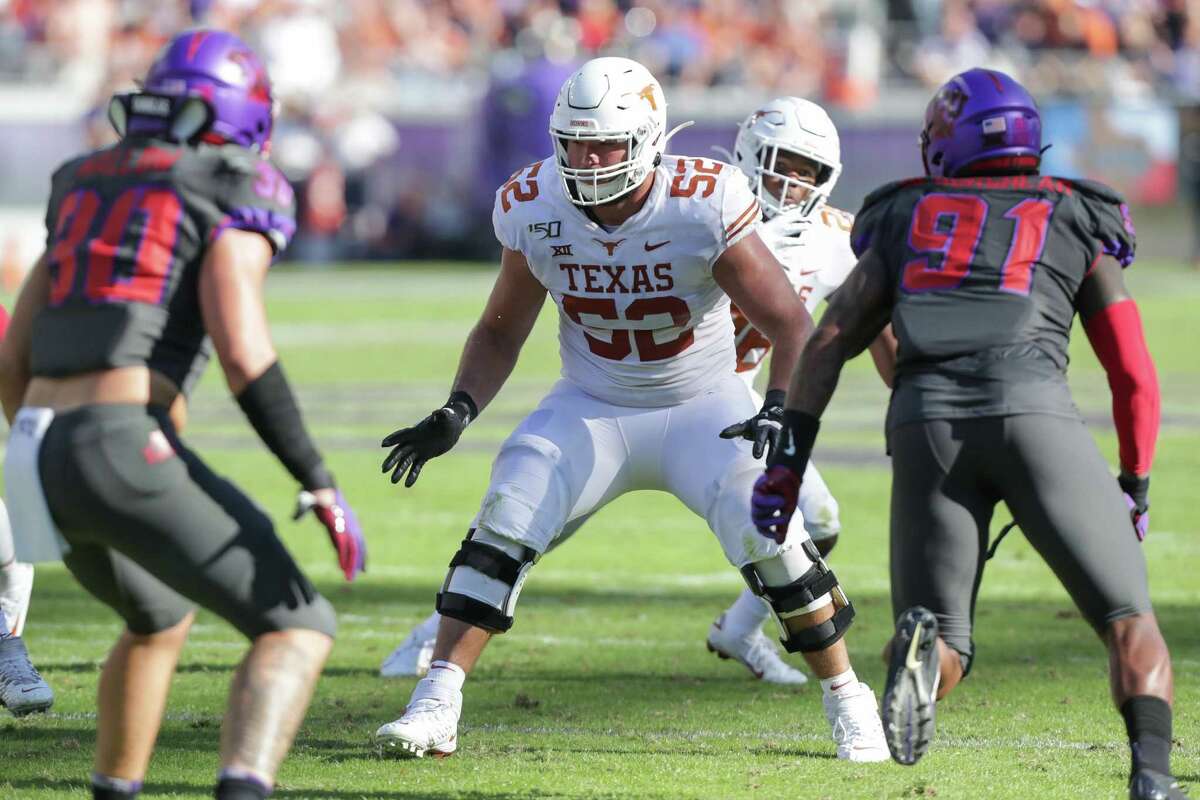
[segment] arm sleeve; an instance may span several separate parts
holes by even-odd
[[[1085,324],[1085,330],[1093,348],[1106,373],[1112,394],[1112,411],[1119,442],[1119,455],[1122,471],[1139,476],[1148,474],[1152,464],[1160,420],[1161,404],[1159,387],[1154,364],[1147,347],[1140,315],[1136,303],[1130,298],[1108,306],[1092,315]]]
[[[225,230],[230,228],[260,233],[269,241],[276,255],[284,251],[295,234],[297,227],[295,198],[293,189],[285,176],[267,160],[255,158],[251,171],[238,171],[227,190],[217,192],[220,217],[210,229],[207,241],[212,242]]]

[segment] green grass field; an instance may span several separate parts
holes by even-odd
[[[971,677],[940,710],[936,744],[917,767],[837,763],[815,684],[793,691],[754,682],[744,670],[704,652],[706,627],[743,586],[703,524],[667,494],[636,493],[607,507],[578,537],[537,566],[523,595],[514,631],[494,642],[466,686],[459,756],[444,761],[384,761],[369,746],[375,728],[400,714],[413,682],[379,679],[379,661],[430,609],[448,560],[473,515],[498,443],[558,374],[554,319],[548,306],[513,378],[454,453],[427,466],[415,490],[396,489],[379,472],[381,436],[418,419],[444,400],[461,344],[490,287],[491,272],[433,263],[418,269],[312,271],[282,270],[270,280],[270,310],[276,338],[313,427],[369,534],[368,575],[347,587],[317,524],[287,522],[296,487],[252,434],[213,369],[197,394],[189,437],[193,446],[270,510],[287,542],[340,612],[340,637],[295,748],[281,771],[277,796],[288,798],[782,798],[1123,798],[1128,761],[1123,725],[1109,705],[1104,651],[1051,575],[1019,535],[1008,539],[986,573],[977,619],[978,657]],[[1175,768],[1185,780],[1200,785],[1200,598],[1195,477],[1200,471],[1200,368],[1195,352],[1193,312],[1200,302],[1200,275],[1152,263],[1130,271],[1130,282],[1141,302],[1164,390],[1164,425],[1154,477],[1152,534],[1146,545],[1158,614],[1173,652],[1177,679]],[[52,714],[21,719],[0,715],[0,798],[84,797],[94,741],[94,697],[99,667],[120,626],[115,615],[82,592],[60,566],[40,568],[26,640],[58,698]],[[882,449],[883,388],[861,358],[843,379],[820,442],[817,459],[841,504],[844,532],[832,562],[860,613],[848,640],[860,677],[882,691],[881,648],[891,631],[886,538],[889,475]],[[210,797],[225,690],[245,643],[224,623],[202,612],[181,663],[145,793],[147,797]],[[1106,453],[1116,459],[1105,380],[1080,335],[1071,379]],[[1009,518],[1000,508],[995,529]]]

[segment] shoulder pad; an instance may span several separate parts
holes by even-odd
[[[931,179],[922,177],[915,177],[889,183],[868,194],[864,200],[858,214],[860,216],[873,206],[891,199],[895,195],[905,189],[916,186],[922,186],[931,183]]]
[[[1096,181],[1084,179],[1077,179],[1055,178],[1068,185],[1087,198],[1122,206],[1126,202],[1123,196],[1114,189],[1105,184]]]
[[[848,232],[852,229],[855,219],[855,215],[827,204],[820,208],[818,213],[822,224],[834,231]]]

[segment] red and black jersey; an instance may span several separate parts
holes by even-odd
[[[885,262],[892,280],[894,302],[892,321],[898,343],[896,382],[888,428],[918,420],[1034,413],[1078,415],[1067,388],[1068,340],[1081,284],[1101,254],[1110,253],[1127,266],[1133,260],[1136,240],[1127,206],[1116,192],[1099,183],[1035,175],[949,179],[918,179],[891,184],[868,196],[853,228],[852,242],[858,255],[870,249]]]
[[[208,362],[209,346],[200,314],[197,278],[207,247],[227,227],[263,233],[277,253],[284,250],[295,230],[294,196],[289,183],[275,167],[251,151],[237,146],[185,146],[148,138],[133,138],[69,161],[55,172],[47,212],[47,261],[51,282],[49,302],[33,321],[32,374],[57,377],[121,366],[147,365],[165,375],[188,392]]]

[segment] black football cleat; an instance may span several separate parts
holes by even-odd
[[[894,761],[904,765],[913,765],[922,757],[930,744],[935,730],[936,693],[940,677],[940,662],[937,644],[938,628],[936,616],[924,607],[915,606],[902,613],[896,624],[881,715],[888,746]]]
[[[1129,800],[1188,800],[1188,796],[1176,779],[1169,775],[1146,768],[1136,770],[1131,778],[1129,786]]]

